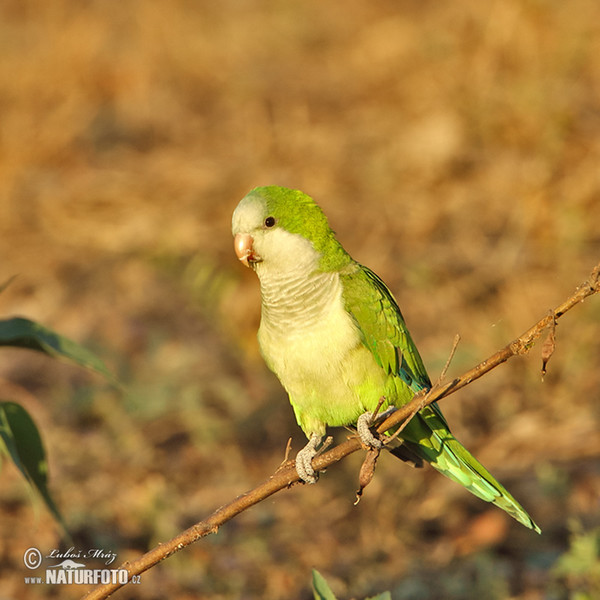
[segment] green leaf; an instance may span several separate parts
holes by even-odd
[[[336,598],[323,576],[314,568],[312,571],[312,582],[314,598],[316,600],[336,600]],[[364,600],[392,600],[391,593],[387,591],[366,599]]]
[[[13,318],[0,321],[0,346],[11,346],[25,348],[42,352],[56,358],[65,358],[80,366],[94,370],[112,380],[113,377],[104,364],[95,354],[71,340],[37,323],[25,318]]]
[[[387,591],[372,597],[365,599],[366,600],[392,600],[391,592]]]
[[[322,575],[314,568],[312,571],[312,580],[314,599],[317,600],[337,600],[331,589]]]
[[[0,406],[0,437],[4,443],[6,452],[23,475],[28,483],[38,491],[52,515],[66,532],[66,528],[62,517],[47,488],[48,468],[44,447],[38,430],[33,420],[27,411],[21,406],[15,402],[1,401]]]

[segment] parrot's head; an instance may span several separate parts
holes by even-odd
[[[310,271],[329,271],[338,269],[350,263],[351,259],[336,239],[323,212],[312,198],[300,191],[276,186],[266,186],[253,189],[242,199],[233,213],[232,230],[236,255],[243,264],[254,269],[260,276],[262,272],[283,273],[304,268]]]

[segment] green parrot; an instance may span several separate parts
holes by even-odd
[[[232,224],[235,252],[241,262],[255,271],[259,278],[262,302],[258,341],[266,364],[277,376],[287,392],[297,420],[310,442],[296,456],[296,468],[301,479],[309,483],[317,481],[312,462],[329,426],[355,426],[364,444],[378,448],[382,444],[369,430],[372,414],[382,399],[382,409],[392,409],[408,403],[416,392],[431,387],[431,382],[399,308],[389,289],[375,273],[353,260],[336,238],[323,212],[311,197],[299,191],[276,186],[254,188],[240,202],[233,214]],[[515,499],[453,436],[437,403],[422,409],[405,427],[395,449],[390,445],[390,450],[401,458],[415,462],[427,461],[436,469],[483,500],[494,503],[524,525],[540,533],[539,528]]]

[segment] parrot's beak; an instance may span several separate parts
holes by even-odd
[[[235,253],[238,258],[246,267],[250,267],[252,263],[260,262],[262,259],[254,252],[253,245],[253,239],[251,235],[246,233],[239,233],[235,235],[234,242]]]

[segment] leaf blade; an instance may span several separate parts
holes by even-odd
[[[113,381],[113,376],[103,362],[92,352],[70,339],[57,333],[38,323],[22,317],[9,318],[11,319],[0,320],[0,346],[8,346],[24,348],[42,352],[56,358],[66,359],[80,366],[93,370]]]
[[[5,450],[30,486],[37,490],[52,515],[66,532],[65,523],[48,489],[48,466],[44,446],[38,429],[29,413],[19,404],[9,401],[0,401],[0,439],[4,442]]]
[[[324,578],[316,569],[312,569],[312,582],[314,598],[316,600],[337,600],[331,589]]]

